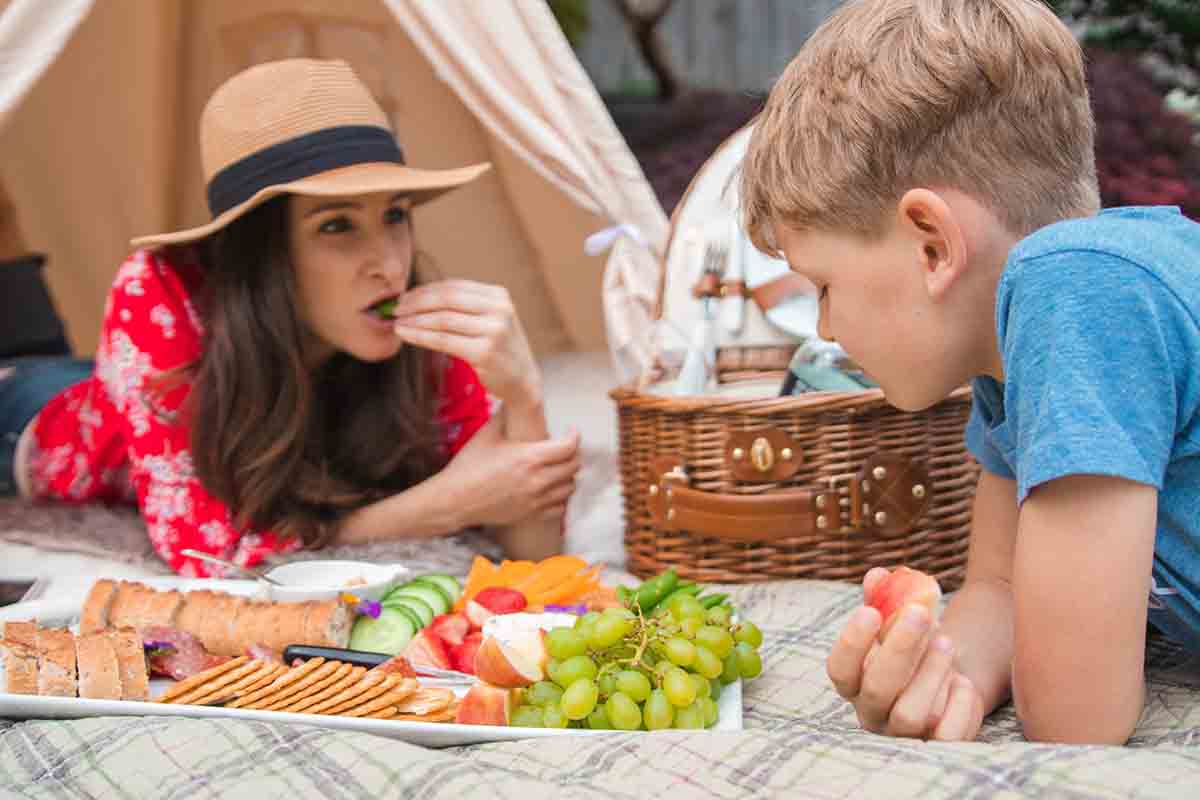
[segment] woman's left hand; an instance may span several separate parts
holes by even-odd
[[[492,395],[510,404],[536,403],[541,401],[540,374],[508,291],[502,287],[468,280],[444,280],[416,287],[405,294],[397,304],[395,330],[400,339],[411,344],[461,358],[473,367],[483,384]]]

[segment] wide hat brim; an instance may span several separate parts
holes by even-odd
[[[418,169],[399,164],[371,162],[348,166],[289,182],[265,187],[243,202],[227,210],[205,225],[174,232],[138,237],[131,240],[133,248],[149,249],[192,242],[202,239],[220,230],[238,218],[271,199],[283,194],[295,194],[320,197],[377,193],[399,193],[409,198],[414,206],[430,201],[447,192],[471,182],[489,170],[492,165],[484,163],[448,170],[434,170]]]

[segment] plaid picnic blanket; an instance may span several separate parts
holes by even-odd
[[[826,582],[790,582],[733,588],[738,607],[764,630],[764,674],[745,688],[745,730],[737,732],[619,733],[594,737],[560,737],[434,750],[366,735],[334,732],[314,727],[221,720],[104,718],[65,722],[0,722],[0,797],[55,798],[317,797],[374,800],[383,797],[518,799],[538,798],[615,800],[772,797],[929,799],[952,798],[1200,798],[1200,666],[1169,645],[1154,640],[1149,653],[1149,702],[1134,739],[1124,748],[1034,745],[1024,741],[1011,707],[990,717],[978,743],[938,744],[883,738],[857,729],[852,709],[833,692],[824,673],[824,656],[861,595],[856,587]]]

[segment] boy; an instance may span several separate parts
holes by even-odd
[[[908,607],[883,644],[877,644],[878,611],[858,608],[829,654],[827,671],[840,694],[854,704],[862,727],[885,735],[973,740],[985,716],[1011,696],[1030,740],[1124,744],[1134,730],[1144,703],[1143,663],[1147,622],[1200,651],[1200,369],[1196,368],[1200,303],[1200,228],[1172,207],[1099,211],[1091,117],[1082,54],[1070,31],[1036,0],[862,0],[846,4],[816,32],[778,81],[758,121],[743,167],[741,193],[747,229],[758,248],[784,257],[820,289],[820,335],[840,342],[901,410],[923,410],[970,380],[976,397],[966,443],[984,467],[976,492],[966,579],[938,622],[920,607]],[[863,582],[869,586],[886,572],[874,569]]]

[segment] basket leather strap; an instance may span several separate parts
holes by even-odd
[[[751,289],[742,281],[722,281],[716,273],[704,272],[691,291],[696,299],[740,296],[753,300],[765,313],[792,297],[812,290],[812,284],[805,278],[795,273],[787,273]]]
[[[652,505],[652,515],[663,528],[669,530],[685,530],[726,540],[739,541],[771,541],[784,538],[808,535],[813,529],[812,493],[805,489],[757,495],[714,494],[681,487],[675,487],[659,493],[662,502]],[[656,504],[661,513],[654,513]]]

